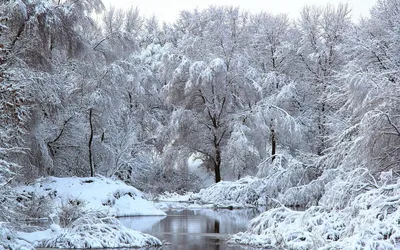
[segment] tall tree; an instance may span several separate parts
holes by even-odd
[[[312,107],[312,114],[307,114],[314,120],[310,122],[314,124],[313,135],[317,139],[314,146],[314,150],[318,155],[322,155],[327,146],[327,116],[331,109],[326,100],[329,88],[333,83],[333,77],[336,72],[341,70],[346,60],[346,56],[343,52],[343,47],[346,43],[349,29],[351,26],[349,5],[340,4],[336,7],[329,5],[321,8],[313,6],[308,6],[303,9],[301,13],[301,17],[297,25],[300,37],[297,53],[303,68],[302,72],[307,72],[304,79],[308,84],[306,85],[308,89],[304,90],[304,94],[308,96],[309,103],[305,104],[309,107]]]

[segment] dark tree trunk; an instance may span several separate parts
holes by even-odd
[[[89,110],[89,116],[90,134],[88,146],[89,154],[89,161],[91,177],[94,177],[94,173],[93,156],[92,152],[93,134],[93,129],[92,116],[93,112],[91,107]]]
[[[271,133],[271,157],[272,161],[274,161],[276,157],[276,148],[277,144],[275,131],[274,126],[275,125],[271,125],[271,129],[270,127]]]
[[[220,233],[220,222],[217,220],[215,220],[214,225],[214,233]]]
[[[220,168],[221,164],[221,151],[219,145],[215,145],[215,165],[214,163],[215,179],[216,183],[220,182],[221,180]]]

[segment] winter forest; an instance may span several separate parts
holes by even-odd
[[[118,181],[130,196],[144,196],[147,202],[167,194],[181,196],[190,193],[189,202],[225,207],[251,207],[264,205],[270,208],[251,221],[247,231],[233,235],[229,242],[257,247],[288,249],[395,249],[400,243],[400,49],[400,0],[378,0],[368,17],[353,23],[349,5],[305,6],[295,21],[284,14],[274,15],[264,12],[251,14],[236,7],[211,6],[207,9],[183,11],[175,22],[170,24],[158,22],[157,17],[144,18],[138,9],[120,10],[112,7],[106,9],[101,0],[0,0],[0,249],[30,249],[34,247],[87,247],[91,245],[73,245],[73,233],[77,234],[88,221],[106,226],[119,237],[132,239],[133,232],[117,230],[120,225],[113,216],[121,216],[120,212],[104,214],[88,212],[74,200],[63,201],[57,206],[52,203],[57,194],[44,184],[77,178],[85,183]],[[52,224],[52,232],[56,237],[35,244],[22,239],[23,229],[30,228],[30,232],[40,230],[27,224],[31,219],[58,217],[61,222]],[[145,243],[161,244],[160,240],[152,238]],[[43,191],[24,191],[41,186]],[[291,209],[301,207],[302,211]]]

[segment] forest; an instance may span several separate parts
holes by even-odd
[[[283,14],[276,15],[263,12],[252,14],[233,6],[211,6],[207,9],[182,11],[174,23],[160,23],[156,17],[144,18],[138,9],[121,10],[111,7],[106,9],[101,0],[0,0],[0,198],[0,250],[3,240],[1,236],[6,230],[17,230],[23,210],[16,186],[30,184],[47,177],[102,177],[120,181],[141,191],[154,196],[168,192],[181,194],[195,192],[200,200],[208,185],[217,188],[219,183],[250,183],[239,200],[250,204],[261,200],[277,208],[266,212],[265,218],[242,235],[236,235],[232,241],[253,245],[254,235],[271,235],[269,223],[280,223],[278,216],[292,216],[292,221],[301,220],[291,214],[289,207],[305,207],[310,224],[316,216],[322,220],[346,220],[347,216],[357,219],[352,229],[346,228],[324,238],[333,242],[345,242],[347,237],[365,247],[371,235],[357,231],[360,216],[373,219],[372,235],[381,235],[369,242],[371,249],[392,249],[400,239],[400,202],[399,198],[400,140],[400,0],[378,0],[370,12],[370,16],[353,23],[349,5],[305,6],[296,21]],[[285,244],[296,249],[311,249],[328,244],[314,240],[312,248],[297,248],[295,243],[264,239],[261,246]],[[287,227],[281,225],[273,229],[294,236]],[[305,232],[298,239],[304,243],[310,230]],[[249,201],[249,189],[258,198]],[[331,245],[332,249],[342,249],[342,246]],[[208,193],[208,199],[217,194]]]

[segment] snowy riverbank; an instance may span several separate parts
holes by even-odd
[[[42,202],[46,201],[51,225],[49,229],[32,232],[18,232],[16,236],[16,242],[20,245],[39,247],[74,248],[106,248],[129,247],[142,247],[152,245],[161,245],[161,241],[154,237],[125,227],[114,216],[166,216],[164,212],[156,208],[152,202],[145,199],[142,192],[122,182],[103,177],[81,178],[74,177],[66,178],[47,177],[36,180],[33,184],[17,187],[17,193],[21,201],[32,199]],[[41,213],[46,214],[46,210]]]
[[[271,249],[279,248],[286,249],[359,249],[398,249],[400,236],[400,182],[394,184],[392,179],[388,180],[384,178],[385,172],[377,181],[365,171],[367,179],[359,178],[345,179],[354,172],[349,172],[343,176],[338,173],[336,175],[336,182],[328,184],[321,198],[317,204],[301,211],[295,211],[283,205],[287,196],[280,194],[276,198],[264,197],[266,187],[268,187],[266,179],[261,178],[247,177],[240,180],[231,182],[225,181],[215,184],[197,193],[192,193],[181,196],[176,194],[167,193],[158,197],[161,203],[156,205],[164,208],[168,205],[170,209],[185,208],[243,208],[268,204],[270,209],[253,219],[247,231],[234,235],[229,242],[236,244],[241,244]],[[292,194],[299,199],[303,198],[300,188],[298,193]],[[347,192],[345,198],[342,192]],[[313,181],[310,185],[314,185]]]
[[[67,178],[48,177],[39,179],[30,185],[18,187],[19,194],[33,194],[38,197],[50,197],[56,210],[68,204],[82,204],[84,211],[99,211],[110,216],[163,216],[167,214],[154,207],[154,203],[145,199],[143,193],[137,189],[122,182],[109,179],[104,177],[82,178],[73,177]]]
[[[324,206],[313,206],[304,211],[294,211],[285,207],[274,208],[263,213],[251,221],[251,224],[246,232],[234,235],[230,242],[266,248],[301,249],[318,249],[322,250],[333,249],[357,249],[374,250],[378,249],[387,250],[398,249],[400,236],[400,183],[395,184],[386,184],[357,195],[348,205],[341,209]]]

